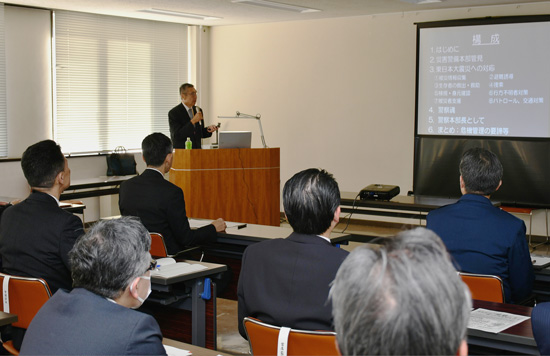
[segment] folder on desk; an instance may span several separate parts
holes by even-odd
[[[163,258],[157,260],[157,268],[151,272],[151,276],[167,278],[178,276],[202,270],[208,268],[202,264],[196,263],[192,264],[184,262],[177,262],[172,258]]]
[[[550,256],[546,256],[534,255],[532,253],[531,258],[534,269],[539,270],[544,269],[550,266]]]

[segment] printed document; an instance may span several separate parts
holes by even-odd
[[[530,318],[531,317],[507,313],[479,308],[471,312],[468,327],[470,329],[475,329],[492,333],[498,333],[503,331]]]

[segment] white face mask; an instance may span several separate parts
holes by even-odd
[[[141,303],[140,305],[133,308],[134,309],[136,309],[140,307],[152,292],[151,285],[149,282],[149,286],[147,294],[145,297],[146,298],[141,298],[138,293],[138,295],[136,299]],[[141,276],[137,278],[139,278],[147,280],[150,280],[150,276]],[[130,285],[130,291],[132,291],[132,285]]]

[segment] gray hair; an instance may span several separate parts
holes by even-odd
[[[122,217],[118,219],[99,221],[84,235],[79,238],[69,254],[69,259],[74,288],[84,288],[101,296],[114,299],[120,296],[133,279],[144,274],[150,265],[151,257],[149,252],[151,241],[149,233],[140,221],[134,217]]]
[[[431,231],[423,228],[401,232],[393,238],[387,239],[380,248],[364,246],[354,249],[341,265],[331,288],[329,297],[332,301],[334,321],[338,344],[343,355],[424,355],[428,354],[455,355],[465,337],[471,306],[471,300],[469,292],[453,267],[445,247],[438,236]]]
[[[194,85],[189,83],[185,83],[181,85],[179,89],[180,95],[184,93],[185,92],[187,88],[194,88]]]

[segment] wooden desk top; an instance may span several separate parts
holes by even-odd
[[[191,352],[193,356],[216,356],[220,355],[223,356],[228,356],[228,354],[225,354],[218,351],[209,349],[178,341],[166,338],[163,338],[163,344],[165,345],[174,347],[179,349],[186,350]]]
[[[0,311],[0,326],[8,325],[18,321],[18,316],[14,314],[8,313],[7,313]]]

